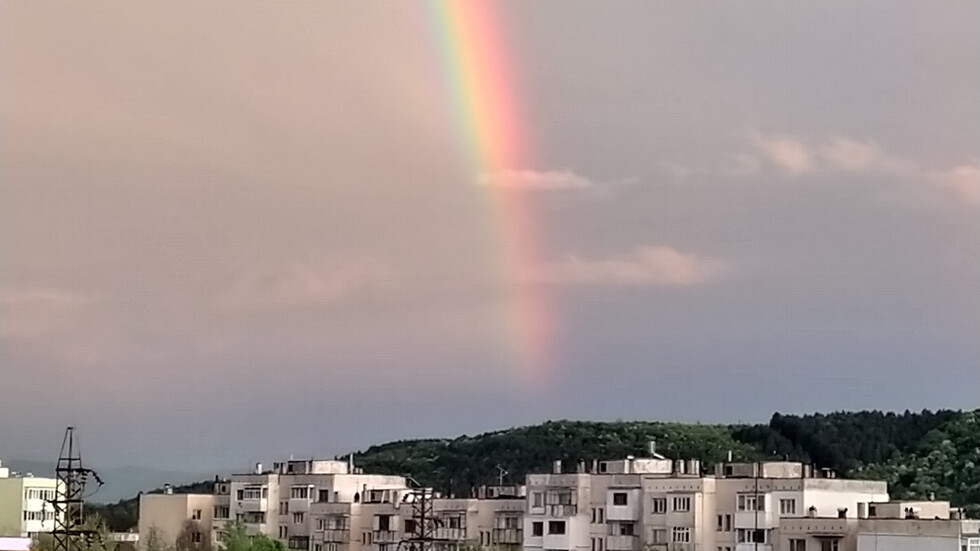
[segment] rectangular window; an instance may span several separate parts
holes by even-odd
[[[194,509],[192,512],[191,519],[194,520],[201,520],[202,516],[202,510],[200,509]]]
[[[213,517],[216,519],[225,519],[229,518],[229,506],[214,506],[213,511]]]
[[[723,531],[724,521],[724,516],[722,515],[717,515],[716,531]]]
[[[380,531],[391,531],[391,515],[377,515],[377,529]],[[452,526],[449,527],[452,528]]]
[[[305,520],[305,516],[303,512],[297,512],[292,514],[292,519],[294,524],[303,524],[304,520]]]
[[[671,539],[672,543],[690,543],[691,539],[691,533],[690,528],[686,527],[672,527],[672,535]]]
[[[330,501],[330,489],[318,489],[318,495],[317,502],[325,503]]]
[[[806,551],[806,544],[805,540],[801,539],[789,539],[789,551]]]
[[[665,514],[667,511],[667,498],[653,498],[652,502],[652,506],[651,510],[653,514]]]
[[[760,530],[750,529],[737,529],[737,543],[758,543],[763,544],[768,543],[768,534],[767,530],[759,529]]]
[[[280,514],[285,515],[289,513],[289,504],[288,500],[284,500],[279,502],[279,508]]]
[[[598,520],[598,524],[602,524],[605,522],[604,513],[604,508],[599,507],[601,508],[598,508],[598,517],[597,515]]]
[[[652,534],[652,543],[657,544],[669,543],[667,541],[667,533],[666,529],[653,529]]]
[[[403,522],[403,530],[407,535],[411,535],[415,533],[417,525],[415,519],[405,519]]]
[[[562,535],[566,533],[566,525],[565,521],[548,521],[548,535]]]
[[[539,508],[543,507],[543,496],[541,492],[532,492],[532,507]]]
[[[980,551],[980,538],[969,538],[966,542],[966,551]]]
[[[532,536],[539,537],[543,536],[543,522],[532,522]]]
[[[765,510],[763,497],[753,494],[743,494],[738,496],[737,507],[739,511],[763,511]]]
[[[691,497],[673,497],[673,511],[678,512],[686,512],[690,511],[691,507]]]
[[[197,531],[194,531],[192,535],[192,542],[195,543],[201,543],[202,541],[202,533]]]
[[[797,514],[796,503],[796,499],[780,499],[780,514],[783,516],[794,516]]]
[[[732,531],[733,523],[733,515],[729,514],[725,514],[725,522],[724,531],[728,532]]]
[[[624,536],[635,536],[635,527],[634,523],[630,522],[624,522],[619,524],[619,535]]]
[[[624,492],[614,492],[612,498],[613,496],[613,505],[618,506],[626,506],[628,503],[628,494]]]
[[[290,497],[292,499],[308,499],[309,495],[309,490],[308,486],[291,486]]]
[[[821,540],[821,551],[839,551],[840,549],[839,540],[833,539],[835,540]]]

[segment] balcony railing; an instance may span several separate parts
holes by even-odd
[[[392,530],[373,530],[372,533],[372,541],[375,543],[394,543],[400,540],[399,539],[397,532]]]
[[[639,547],[639,539],[637,536],[621,535],[611,535],[606,537],[606,548],[610,551],[638,551]]]
[[[433,536],[437,539],[461,541],[466,539],[466,528],[450,528],[442,527],[434,530]]]
[[[329,543],[346,543],[350,541],[350,531],[341,529],[330,529],[323,531],[323,541]]]
[[[553,517],[569,517],[577,515],[577,505],[548,505],[546,508],[546,515]]]
[[[493,544],[519,544],[523,543],[523,530],[515,528],[499,528],[493,530],[491,535]]]

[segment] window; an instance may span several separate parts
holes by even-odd
[[[280,514],[285,515],[289,513],[289,504],[288,500],[283,500],[285,501],[280,501],[279,506],[280,510]]]
[[[651,510],[653,514],[665,514],[667,511],[667,498],[653,498],[652,502],[652,506]]]
[[[318,489],[318,496],[317,501],[322,502],[320,503],[325,503],[330,501],[330,489]]]
[[[635,536],[635,527],[634,523],[630,522],[623,522],[619,524],[619,535],[624,536]]]
[[[614,492],[612,498],[613,496],[613,505],[618,506],[626,506],[628,503],[628,497],[627,493],[623,492]]]
[[[722,515],[717,515],[717,518],[716,531],[723,531],[724,524],[723,519],[724,521],[724,516]]]
[[[309,486],[291,486],[290,497],[292,499],[309,499]]]
[[[765,511],[765,505],[764,507],[765,500],[760,496],[753,494],[744,494],[738,496],[737,507],[739,511]]]
[[[736,531],[737,537],[737,543],[768,543],[768,534],[767,530],[759,529],[760,530],[750,529],[739,529]]]
[[[543,536],[543,522],[532,522],[532,536],[539,537]]]
[[[215,506],[213,509],[213,517],[216,519],[225,519],[229,518],[230,511],[228,506]]]
[[[831,540],[825,540],[827,539],[821,541],[821,551],[840,551],[839,540],[835,539]]]
[[[532,495],[532,507],[539,508],[543,507],[543,496],[541,492],[533,492]]]
[[[801,539],[789,539],[789,551],[806,551],[806,544],[805,540]]]
[[[377,515],[377,529],[380,531],[391,531],[391,515]]]
[[[447,520],[447,527],[451,529],[460,529],[462,526],[462,519],[458,516],[450,516]]]
[[[322,544],[318,543],[315,543],[313,546],[313,551],[322,551]]]
[[[685,512],[690,511],[691,507],[691,497],[673,497],[673,511],[680,512]]]
[[[417,527],[415,519],[405,519],[403,522],[403,529],[406,534],[414,534]]]
[[[597,511],[597,523],[602,525],[605,521],[604,516],[604,508],[598,508]]]
[[[730,532],[732,531],[733,523],[733,515],[729,514],[724,515],[725,518],[724,529],[725,532]]]
[[[202,533],[197,531],[196,531],[192,533],[192,542],[195,543],[201,543],[202,541]]]
[[[288,528],[285,526],[280,526],[279,529],[279,537],[280,539],[284,539],[288,537]]]
[[[202,510],[200,509],[194,509],[192,512],[191,519],[194,520],[201,520],[202,516]]]
[[[980,551],[980,538],[971,538],[973,537],[967,539],[963,548],[966,551]]]
[[[565,521],[548,521],[548,535],[562,535],[566,533],[566,525]]]
[[[796,503],[796,499],[780,499],[780,514],[783,516],[793,516],[797,514]]]
[[[667,533],[666,529],[656,529],[656,528],[652,530],[652,543],[657,544],[667,543]]]
[[[237,490],[237,496],[239,500],[258,500],[267,497],[267,489],[259,486],[250,486]]]
[[[691,532],[690,528],[686,527],[672,527],[672,535],[671,539],[672,543],[690,543],[691,539]]]
[[[292,519],[294,524],[301,524],[305,521],[305,516],[303,512],[296,512],[292,514]]]

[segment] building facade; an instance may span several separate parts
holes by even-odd
[[[34,538],[39,533],[53,531],[55,526],[55,508],[52,502],[57,499],[59,486],[57,480],[52,478],[36,477],[30,474],[16,475],[0,464],[0,536]]]

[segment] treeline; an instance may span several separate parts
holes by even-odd
[[[980,499],[980,417],[980,412],[926,411],[897,413],[871,411],[802,415],[774,414],[768,424],[735,426],[634,421],[619,422],[550,421],[542,424],[450,439],[405,440],[374,446],[355,454],[355,463],[366,472],[409,476],[417,482],[449,494],[467,495],[473,487],[500,482],[520,484],[528,473],[546,472],[556,458],[569,467],[584,461],[647,455],[649,442],[655,441],[657,452],[669,458],[700,458],[705,470],[726,459],[730,452],[735,461],[782,459],[803,461],[836,471],[842,477],[887,479],[892,497],[947,499],[976,513]],[[135,498],[93,508],[115,532],[135,527],[139,500]],[[211,492],[211,481],[173,488],[175,493]]]

